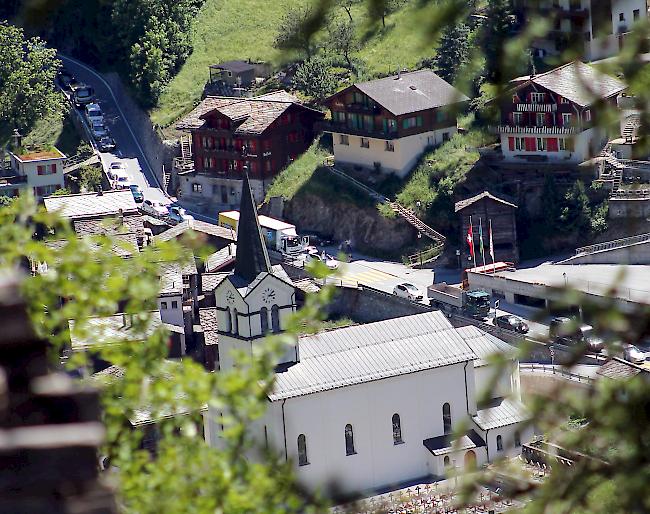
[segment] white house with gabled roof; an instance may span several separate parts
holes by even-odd
[[[11,167],[18,177],[24,178],[25,182],[18,187],[7,189],[5,193],[9,196],[15,196],[19,193],[20,187],[27,187],[32,189],[35,196],[39,199],[50,195],[64,187],[63,162],[67,157],[55,147],[48,149],[41,150],[9,152],[11,163]]]

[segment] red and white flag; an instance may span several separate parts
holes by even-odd
[[[467,236],[467,242],[469,246],[469,248],[470,256],[474,258],[475,257],[474,250],[473,232],[473,228],[471,219],[470,215],[469,222],[469,226]]]

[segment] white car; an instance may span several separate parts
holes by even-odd
[[[641,350],[637,347],[631,344],[627,344],[624,348],[624,359],[637,364],[645,362],[646,358],[646,353]]]
[[[423,300],[424,296],[422,292],[414,285],[409,283],[404,283],[396,285],[393,290],[393,294],[399,297],[407,299],[413,301],[419,301]]]
[[[130,188],[131,182],[129,177],[127,173],[123,170],[118,169],[114,169],[109,171],[109,178],[111,179],[111,183],[114,189],[126,189]]]
[[[170,220],[175,223],[180,223],[184,221],[194,220],[193,216],[186,213],[185,209],[179,206],[169,206],[167,210],[168,210],[167,214]]]
[[[95,123],[103,124],[104,122],[103,114],[100,107],[97,103],[91,103],[86,106],[85,109],[86,118],[91,126]]]
[[[161,202],[145,199],[139,206],[143,213],[156,217],[161,218],[168,216],[168,207]]]
[[[324,253],[312,252],[306,255],[304,260],[305,264],[308,264],[315,261],[321,262],[325,264],[329,270],[336,270],[339,266],[339,262],[331,256]]]

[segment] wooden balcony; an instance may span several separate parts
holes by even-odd
[[[364,128],[354,128],[350,127],[345,123],[340,123],[331,121],[329,122],[322,122],[317,125],[317,128],[325,132],[330,132],[372,138],[387,140],[395,139],[399,138],[397,130],[386,132],[377,129],[371,130]]]
[[[577,128],[572,126],[568,127],[526,126],[506,125],[492,126],[491,131],[496,133],[519,134],[544,135],[573,135],[578,133]]]
[[[516,111],[523,112],[543,112],[548,113],[557,111],[557,104],[535,103],[516,103]]]

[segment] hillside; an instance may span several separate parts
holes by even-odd
[[[303,4],[304,0],[277,0],[273,2],[264,2],[264,9],[260,8],[261,0],[206,0],[194,24],[192,37],[193,51],[179,72],[167,87],[151,114],[152,123],[167,127],[180,116],[190,110],[199,100],[208,77],[208,66],[224,60],[253,58],[278,63],[282,56],[273,46],[277,28],[283,16],[289,9]],[[413,20],[425,15],[417,3],[413,3],[386,17],[386,28],[376,27],[372,30],[363,23],[367,18],[364,6],[356,6],[353,13],[362,45],[359,51],[352,56],[366,63],[362,68],[363,78],[384,75],[400,66],[412,68],[424,57],[432,55],[431,47],[421,47],[422,31],[427,29],[425,24],[414,24]],[[372,34],[368,39],[365,34]]]

